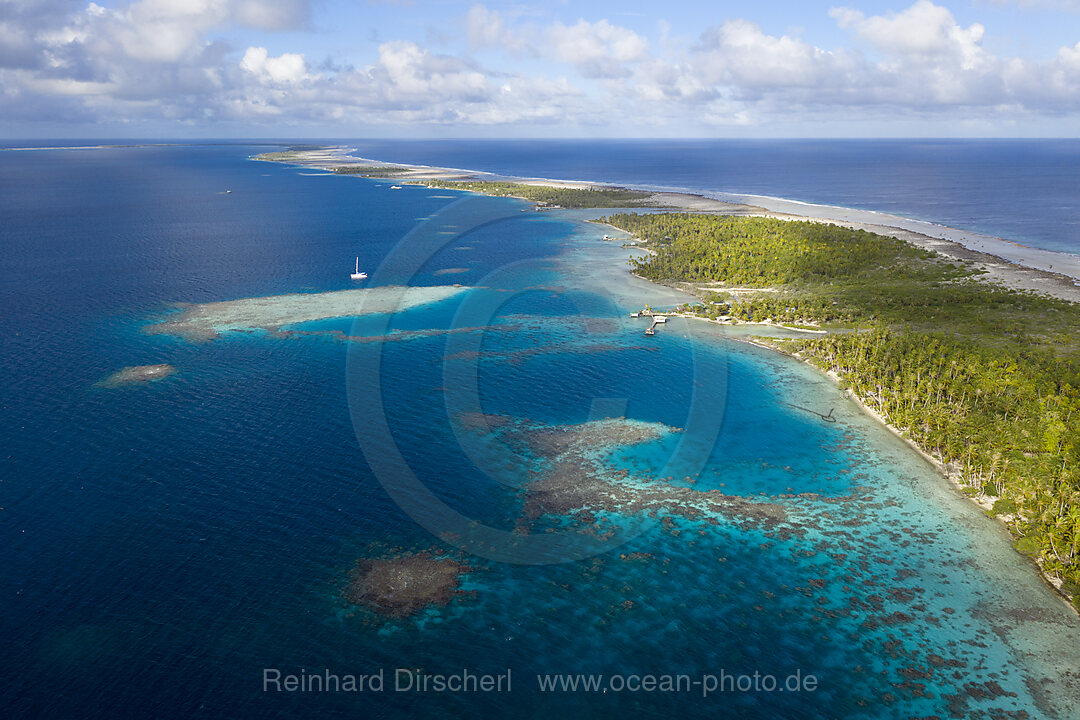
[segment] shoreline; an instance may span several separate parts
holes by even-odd
[[[797,351],[792,351],[774,342],[780,338],[752,335],[743,337],[723,334],[724,339],[750,345],[794,360],[826,377],[867,416],[871,418],[929,463],[941,479],[963,499],[977,505],[1012,540],[1016,540],[1004,516],[992,514],[993,503],[983,494],[971,494],[967,491],[973,487],[964,483],[962,474],[932,454],[907,435],[886,416],[849,388],[842,388],[843,378],[834,371],[823,368]],[[1045,586],[1076,616],[1080,618],[1080,607],[1075,606],[1064,590],[1062,580],[1046,572],[1038,560],[1018,551],[1010,542],[1013,551],[1030,562]],[[785,328],[774,323],[725,322],[682,313],[664,312],[666,317],[676,317],[722,327],[755,326]],[[670,287],[661,283],[654,284]]]
[[[751,345],[797,361],[830,379],[864,414],[872,418],[930,464],[941,478],[964,499],[976,505],[1003,530],[1012,542],[1017,539],[1008,525],[1009,514],[996,514],[992,512],[994,502],[982,493],[968,493],[974,486],[963,483],[963,474],[922,447],[899,427],[893,424],[889,418],[850,388],[841,388],[844,379],[835,371],[822,367],[797,351],[792,351],[780,344],[785,338],[762,335],[741,335],[722,333],[725,339]],[[772,321],[758,322],[712,319],[688,313],[657,311],[657,314],[702,322],[720,327],[749,327],[776,328],[807,334],[821,334],[829,331],[792,328]],[[1040,579],[1073,614],[1080,617],[1080,606],[1074,605],[1070,596],[1065,592],[1063,581],[1047,572],[1038,560],[1021,552],[1010,542],[1013,551],[1030,562]],[[677,286],[652,280],[631,272],[632,277],[657,285],[685,292],[701,299],[692,287]]]
[[[793,359],[827,377],[866,415],[872,418],[930,464],[941,478],[964,499],[975,504],[1006,533],[1011,540],[1016,540],[1004,515],[992,514],[993,502],[982,494],[971,494],[967,491],[973,487],[963,483],[963,475],[954,468],[933,455],[908,436],[885,415],[849,388],[841,388],[844,379],[834,371],[823,368],[797,351],[792,351],[776,343],[780,339],[754,335],[744,336],[722,334],[725,339],[746,344]],[[1072,613],[1080,617],[1080,608],[1074,604],[1064,590],[1062,580],[1046,572],[1038,560],[1019,552],[1013,545],[1012,550],[1030,562],[1041,580]],[[671,312],[662,312],[666,317],[677,317],[723,327],[753,326],[774,327],[810,333],[828,331],[811,331],[789,328],[773,322],[753,323],[714,320],[690,314]],[[631,274],[642,280],[666,287],[670,286]]]
[[[483,171],[390,162],[352,156],[348,147],[327,147],[316,150],[292,151],[288,159],[253,156],[255,160],[276,162],[330,172],[339,167],[401,167],[404,172],[379,179],[422,183],[427,180],[479,180],[558,188],[627,190],[652,193],[639,207],[645,211],[664,210],[682,212],[769,217],[784,220],[820,222],[869,231],[903,240],[983,271],[977,279],[1012,289],[1040,293],[1080,303],[1080,255],[1040,249],[1002,239],[919,220],[848,208],[810,204],[782,198],[730,195],[734,198],[797,206],[789,211],[770,209],[763,205],[727,201],[697,193],[628,186],[590,181],[516,177]],[[827,209],[828,213],[802,214],[796,210]],[[883,224],[895,220],[899,225]]]
[[[1003,517],[992,513],[993,503],[983,494],[970,494],[966,491],[973,487],[962,483],[963,475],[924,449],[895,425],[884,415],[849,388],[843,388],[844,395],[850,399],[867,415],[874,419],[887,430],[930,463],[950,486],[964,498],[978,506],[1005,531],[1010,539],[1016,540]],[[795,359],[828,377],[839,388],[843,380],[836,372],[822,368],[798,352],[791,352],[781,347],[749,338],[743,339],[732,336],[733,340],[746,342],[766,350],[771,350],[787,357]],[[1064,591],[1062,581],[1046,572],[1037,560],[1021,553],[1013,547],[1014,552],[1030,561],[1042,581],[1067,608],[1080,618],[1080,608],[1073,604]],[[708,322],[712,322],[703,318],[696,318]]]

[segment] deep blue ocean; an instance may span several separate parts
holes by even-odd
[[[828,379],[795,361],[725,337],[716,329],[673,319],[651,339],[628,313],[647,302],[665,308],[685,298],[628,276],[624,251],[582,212],[523,213],[524,203],[332,175],[250,159],[276,145],[233,144],[0,152],[0,408],[0,637],[0,716],[21,718],[665,717],[675,714],[752,718],[1005,717],[1073,717],[1080,699],[1060,678],[1079,660],[1080,623],[1010,546],[1006,532],[946,485],[929,464],[852,405]],[[1073,142],[716,144],[392,142],[350,142],[365,156],[506,173],[761,194],[894,212],[1058,249],[1075,248],[1077,155]],[[356,256],[370,286],[467,286],[450,299],[389,313],[321,320],[267,331],[257,324],[202,340],[146,331],[202,303],[349,289]],[[457,558],[469,566],[452,601],[397,619],[345,601],[345,589],[357,561],[426,551]],[[609,505],[589,517],[551,512],[521,526],[529,483],[558,464],[514,437],[547,437],[588,428],[592,445],[571,460],[581,472],[620,477],[639,504]],[[407,668],[425,674],[513,674],[510,692],[395,692],[395,672]],[[263,684],[267,668],[290,674],[386,675],[382,692],[281,692]],[[724,676],[816,679],[796,692],[704,688]],[[608,692],[542,692],[536,676],[551,673],[601,674]],[[101,381],[122,368],[163,363],[176,371],[162,380],[116,385]],[[627,678],[685,676],[688,688],[672,692],[627,691]],[[622,433],[664,429],[659,438],[627,446]]]
[[[479,170],[514,176],[585,180],[635,186],[653,186],[709,194],[756,195],[891,214],[1001,238],[1042,249],[1080,253],[1080,140],[1059,140],[669,140],[399,141],[341,140],[361,156],[390,161]]]

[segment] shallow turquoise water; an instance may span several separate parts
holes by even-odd
[[[786,358],[722,337],[716,328],[673,319],[651,339],[627,313],[645,303],[670,306],[683,298],[625,275],[623,253],[577,215],[521,213],[517,202],[413,189],[390,193],[385,183],[304,175],[291,168],[247,162],[251,147],[20,154],[5,167],[2,330],[6,388],[0,539],[5,549],[0,629],[9,640],[0,703],[16,716],[296,717],[502,715],[644,716],[710,712],[748,718],[900,717],[1025,710],[1032,717],[1071,717],[1057,666],[1076,667],[1080,624],[1010,548],[1003,531],[950,489],[917,454],[857,410],[825,377]],[[588,536],[536,554],[522,550],[535,538],[578,530],[567,517],[541,517],[520,546],[507,539],[523,511],[523,473],[544,467],[504,438],[461,431],[463,414],[480,412],[551,428],[620,416],[681,429],[659,440],[603,452],[608,470],[626,470],[631,488],[672,493],[669,510],[597,510],[596,525],[626,530],[625,542],[595,546]],[[184,303],[350,287],[345,271],[359,252],[373,284],[467,284],[475,288],[459,298],[393,315],[321,321],[287,329],[311,334],[230,333],[199,345],[142,330]],[[360,557],[436,546],[461,555],[472,567],[453,602],[402,620],[381,617],[341,599],[349,570]],[[514,673],[511,694],[264,693],[260,681],[266,668],[362,674],[408,667],[440,672]],[[537,673],[717,675],[723,673],[815,676],[814,692],[553,693],[539,692]],[[694,514],[679,489],[781,508],[783,521],[766,522],[709,507]],[[110,389],[93,385],[124,365],[174,364],[177,374],[156,383]],[[471,521],[461,537],[437,536],[460,519]],[[583,560],[551,563],[570,549],[587,553]],[[827,425],[811,413],[832,409],[840,421]],[[430,495],[406,485],[406,468]]]

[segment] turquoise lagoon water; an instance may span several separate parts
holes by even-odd
[[[717,327],[672,320],[650,339],[627,313],[645,303],[670,306],[685,298],[627,275],[625,252],[577,213],[523,213],[518,202],[302,172],[247,160],[259,146],[211,146],[22,153],[0,156],[4,369],[0,631],[7,640],[0,705],[13,717],[237,717],[654,716],[707,712],[745,718],[1075,717],[1080,622],[1011,548],[1003,530],[945,484],[919,455],[858,410],[827,378],[795,361],[726,337]],[[282,334],[237,331],[200,344],[143,330],[191,303],[345,289],[356,254],[375,285],[460,283],[473,289],[453,299],[399,313],[305,323]],[[648,443],[615,447],[596,441],[587,457],[653,502],[641,512],[602,502],[591,518],[547,515],[515,537],[530,479],[550,466],[513,442],[514,433],[588,424],[601,435],[611,417],[678,429]],[[454,601],[398,620],[347,604],[342,593],[357,559],[433,548],[470,565]],[[816,678],[813,691],[620,692],[608,684],[613,675],[680,675],[695,683],[723,674]],[[395,669],[512,674],[511,693],[393,692]],[[264,693],[264,671],[388,675],[384,693]],[[158,382],[103,389],[95,383],[124,366],[170,362],[177,373]],[[602,674],[607,692],[540,692],[536,677],[548,673]],[[511,429],[479,433],[462,425],[477,415]],[[606,543],[581,530],[614,531]]]

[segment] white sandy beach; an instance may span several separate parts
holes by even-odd
[[[183,311],[147,328],[149,333],[174,335],[195,341],[214,339],[223,331],[277,330],[285,326],[325,319],[404,311],[413,308],[437,303],[464,292],[470,288],[460,285],[446,286],[414,287],[389,286],[314,293],[301,293],[213,302],[187,306]]]

